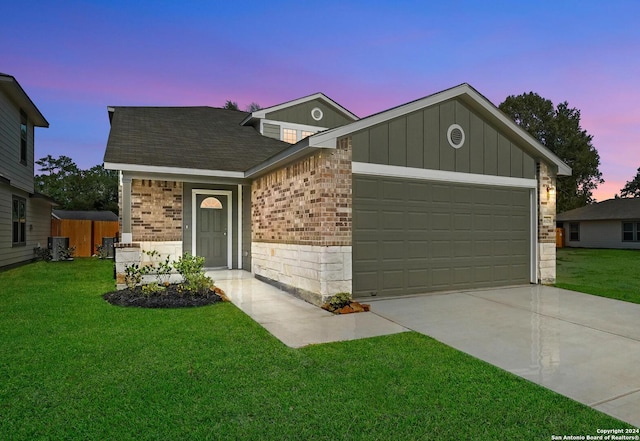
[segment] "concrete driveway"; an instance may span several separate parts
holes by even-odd
[[[640,305],[603,298],[545,286],[527,286],[370,301],[373,312],[402,326],[430,336],[446,344],[603,412],[640,427]]]

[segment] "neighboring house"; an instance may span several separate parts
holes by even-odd
[[[34,257],[34,247],[47,247],[47,239],[50,234],[50,224],[52,204],[50,199],[34,191],[34,127],[49,127],[47,121],[14,77],[0,72],[0,268],[31,261]]]
[[[115,260],[136,261],[136,249],[154,249],[176,256],[184,252],[205,256],[208,267],[240,268],[317,304],[339,291],[347,291],[359,298],[555,281],[555,176],[570,174],[572,170],[468,84],[464,84],[361,119],[320,93],[250,113],[204,107],[188,108],[109,107],[111,129],[104,160],[106,168],[121,171],[120,204],[122,243]],[[122,263],[118,281],[122,283]]]
[[[563,228],[565,247],[640,249],[640,198],[616,198],[585,206],[558,214],[558,227]]]

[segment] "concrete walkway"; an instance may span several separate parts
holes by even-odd
[[[248,271],[222,271],[207,272],[237,306],[285,344],[295,348],[315,344],[385,335],[414,330],[515,374],[636,426],[640,427],[640,305],[603,298],[550,287],[532,285],[528,286],[427,295],[370,301],[373,314],[365,313],[336,316],[256,279]]]
[[[310,304],[257,279],[251,273],[240,270],[207,271],[207,273],[226,294],[235,305],[261,325],[287,346],[297,348],[313,344],[359,339],[409,331],[406,328],[375,314],[365,313],[342,315],[335,315]]]

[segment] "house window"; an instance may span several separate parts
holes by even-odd
[[[318,133],[314,131],[306,130],[290,128],[282,128],[282,140],[289,143],[294,144],[299,141],[316,133]]]
[[[219,199],[218,199],[214,197],[206,197],[208,198],[204,199],[200,205],[200,208],[211,209],[223,209],[222,204]]]
[[[623,222],[622,227],[622,241],[633,241],[640,242],[640,222]]]
[[[287,128],[283,129],[283,141],[293,144],[297,142],[297,131],[294,129],[285,129]]]
[[[27,138],[28,128],[27,124],[28,120],[25,112],[21,110],[20,113],[20,162],[26,166],[27,160]]]
[[[15,246],[26,244],[26,200],[15,196],[12,199],[12,244]]]
[[[569,240],[572,241],[580,241],[580,224],[578,223],[570,223],[569,228]]]

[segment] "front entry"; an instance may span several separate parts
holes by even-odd
[[[196,198],[197,215],[196,248],[196,255],[206,258],[204,265],[207,268],[227,267],[228,263],[228,243],[227,239],[228,199],[226,195],[217,195],[213,196],[204,194],[198,194]]]

